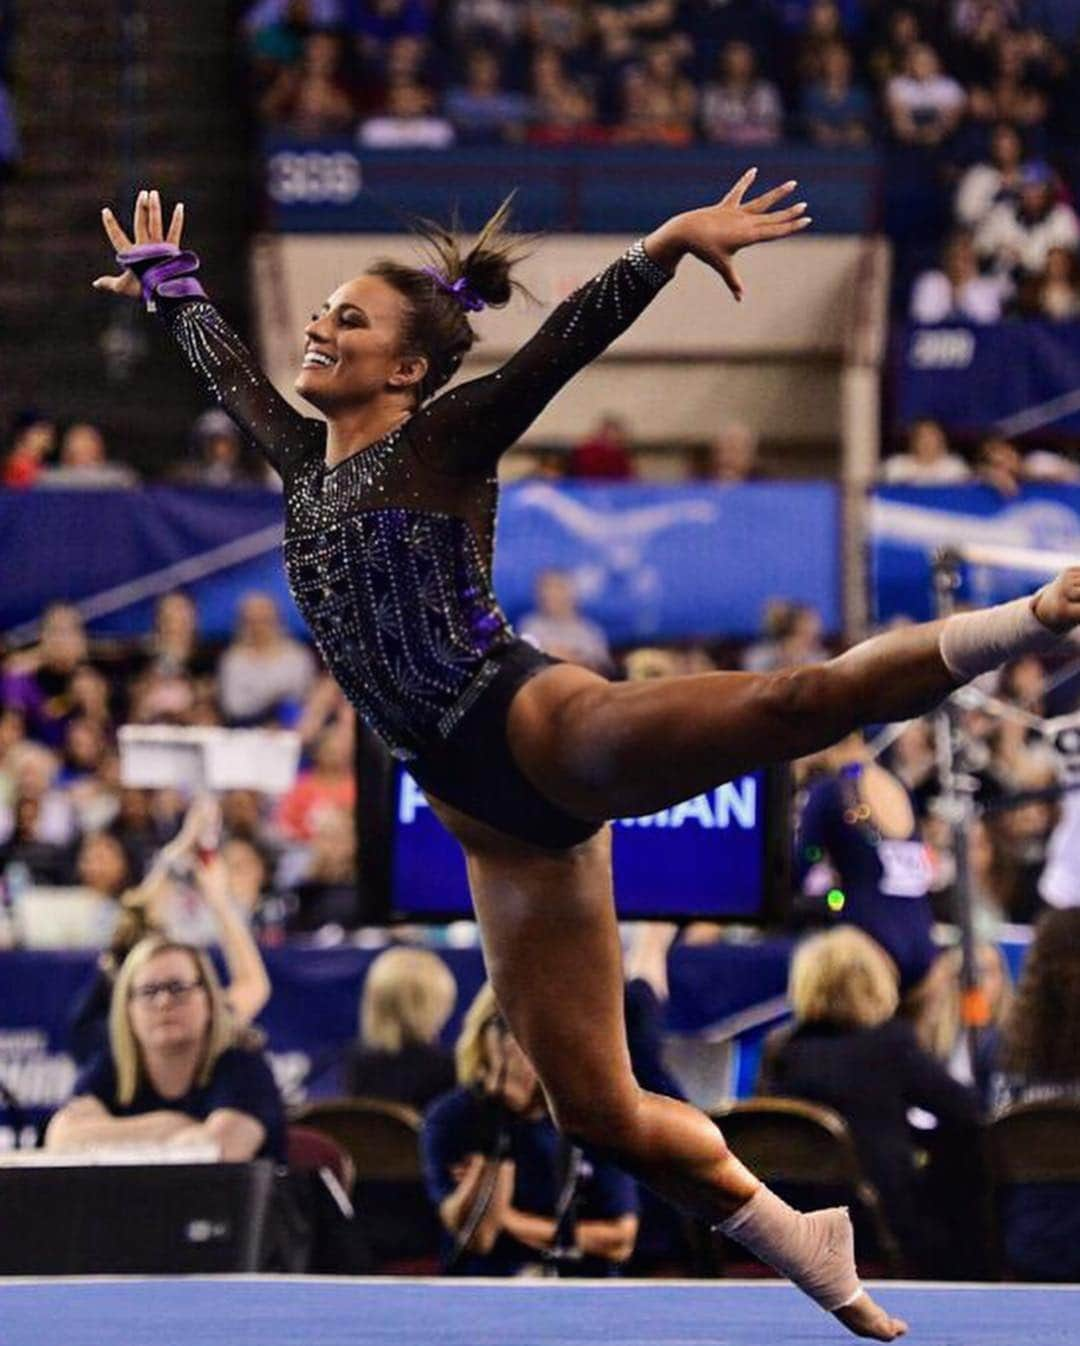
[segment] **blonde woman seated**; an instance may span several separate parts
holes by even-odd
[[[345,1068],[345,1084],[349,1094],[401,1102],[422,1111],[433,1099],[453,1088],[456,1081],[453,1057],[438,1041],[457,1000],[456,982],[445,963],[431,951],[415,948],[399,947],[386,950],[372,961],[365,980],[360,1005],[359,1041],[350,1049]]]
[[[632,1255],[638,1228],[638,1202],[635,1182],[611,1163],[584,1154],[558,1134],[549,1116],[537,1074],[500,1015],[492,989],[485,984],[469,1008],[456,1049],[459,1087],[436,1102],[425,1117],[421,1144],[427,1189],[448,1235],[444,1268],[461,1274],[519,1275],[556,1257],[562,1267],[581,1275],[609,1275]]]
[[[955,1142],[949,1153],[958,1153],[965,1146],[974,1149],[979,1110],[976,1093],[952,1079],[943,1065],[920,1047],[910,1024],[894,1017],[900,1000],[897,967],[875,941],[853,926],[842,926],[806,940],[794,954],[788,992],[796,1022],[766,1039],[757,1092],[799,1098],[832,1107],[847,1120],[865,1172],[878,1189],[888,1220],[908,1260],[918,1269],[940,1251],[941,1241],[935,1235],[943,1213],[930,1207],[917,1185],[916,1148],[908,1123],[909,1109],[920,1109],[936,1118],[939,1130]]]
[[[239,1045],[233,1018],[211,962],[203,951],[154,935],[140,941],[127,956],[115,980],[110,1009],[108,1050],[99,1055],[79,1074],[72,1099],[50,1120],[45,1139],[46,1149],[70,1151],[135,1146],[213,1149],[221,1160],[235,1162],[268,1156],[285,1163],[286,1137],[283,1105],[267,1062],[260,1053]]]

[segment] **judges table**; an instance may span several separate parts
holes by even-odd
[[[153,1162],[90,1163],[25,1152],[7,1155],[0,1165],[0,1275],[199,1274],[251,1272],[261,1269],[268,1240],[274,1173],[269,1159],[242,1164],[161,1162],[164,1156],[153,1156]]]

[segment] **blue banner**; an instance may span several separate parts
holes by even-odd
[[[274,232],[404,232],[410,215],[442,219],[454,205],[467,225],[477,227],[506,195],[515,190],[515,224],[527,232],[644,233],[671,215],[708,201],[711,187],[734,181],[746,168],[747,154],[743,150],[721,146],[674,149],[631,147],[553,148],[521,145],[402,151],[361,149],[348,137],[313,142],[272,136],[264,142],[265,183]],[[873,226],[877,209],[880,163],[874,150],[835,152],[789,143],[779,147],[754,147],[763,184],[794,178],[813,205],[815,225],[823,233],[864,233]]]
[[[776,596],[817,606],[829,631],[840,627],[839,496],[828,483],[782,483],[725,487],[555,485],[526,481],[509,487],[502,495],[495,586],[512,620],[530,608],[537,573],[550,566],[573,572],[585,611],[618,643],[704,635],[751,636],[759,632],[764,603]],[[181,586],[197,600],[204,635],[225,639],[232,631],[238,599],[251,588],[275,593],[293,631],[304,632],[288,594],[280,559],[282,501],[273,491],[150,488],[132,491],[0,492],[0,575],[20,577],[0,588],[0,631],[14,639],[58,597],[81,603],[97,634],[130,634],[148,631],[155,596]]]
[[[896,343],[896,373],[899,419],[903,425],[920,418],[934,418],[954,432],[980,433],[994,429],[1010,437],[1044,429],[1073,434],[1080,432],[1080,322],[1023,321],[989,326],[948,325],[927,327],[911,324],[900,328]]]
[[[1080,486],[1053,484],[1027,484],[1016,497],[1003,497],[989,485],[973,484],[948,487],[891,486],[878,488],[871,502],[871,531],[875,619],[882,622],[901,615],[924,621],[935,615],[931,559],[938,548],[968,543],[1073,552],[1080,562]],[[993,566],[966,566],[960,598],[982,606],[1032,592],[1048,577],[1045,571],[1020,571]]]

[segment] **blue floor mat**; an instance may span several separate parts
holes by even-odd
[[[602,1283],[326,1280],[267,1278],[0,1281],[0,1346],[698,1346],[794,1346],[855,1340],[789,1285],[684,1282]],[[877,1293],[891,1311],[909,1320],[913,1346],[1061,1346],[1080,1342],[1080,1294],[1068,1287],[882,1285]]]

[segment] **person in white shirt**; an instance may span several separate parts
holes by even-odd
[[[1019,199],[1015,202],[1003,202],[994,207],[976,233],[975,244],[979,257],[990,263],[998,273],[1034,277],[1044,271],[1051,250],[1058,247],[1074,253],[1080,246],[1080,223],[1072,206],[1054,199],[1055,177],[1048,164],[1032,161],[1022,169]]]
[[[1023,159],[1023,144],[1019,131],[1009,123],[1002,123],[994,128],[990,149],[990,161],[977,163],[968,168],[960,179],[954,202],[954,212],[959,223],[971,229],[978,228],[997,204],[1013,198],[1019,192],[1021,170]]]
[[[1008,285],[1002,276],[980,276],[972,236],[966,231],[956,231],[945,246],[941,268],[926,271],[918,276],[913,287],[910,305],[910,318],[919,323],[940,323],[950,321],[962,321],[980,324],[994,323],[1000,319]]]
[[[316,676],[315,661],[307,648],[284,632],[275,601],[269,594],[254,592],[245,596],[241,603],[237,634],[222,656],[218,669],[219,699],[226,720],[232,724],[257,724],[277,716],[280,711],[301,707]]]
[[[967,481],[972,473],[962,458],[949,452],[947,439],[939,423],[930,419],[921,419],[912,424],[909,433],[907,451],[890,457],[884,462],[882,475],[885,482],[892,484],[942,485]]]
[[[891,77],[886,86],[886,102],[892,132],[900,142],[913,145],[936,146],[948,137],[956,128],[963,114],[967,97],[957,81],[942,73],[938,55],[931,46],[921,43],[911,48],[907,58],[904,74]]]
[[[523,617],[518,625],[520,635],[547,653],[599,671],[607,671],[611,666],[611,656],[606,636],[601,628],[578,612],[574,583],[571,575],[555,570],[545,570],[538,578],[535,591],[536,609]]]

